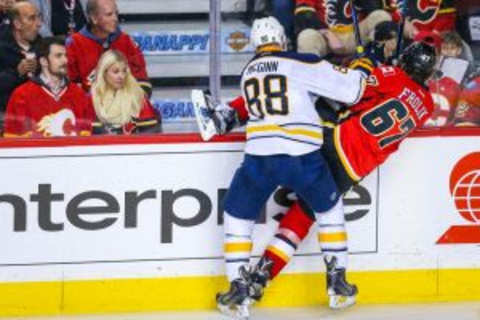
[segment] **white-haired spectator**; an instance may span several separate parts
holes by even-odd
[[[69,70],[69,76],[72,81],[80,83],[87,92],[95,78],[95,70],[100,57],[106,50],[111,49],[120,51],[126,57],[130,69],[133,75],[138,81],[147,94],[151,95],[151,85],[148,80],[145,61],[143,54],[130,36],[120,30],[119,26],[117,5],[115,0],[88,0],[86,8],[88,24],[81,30],[73,34],[67,41],[67,50]]]

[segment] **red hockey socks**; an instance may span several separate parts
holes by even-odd
[[[304,212],[297,200],[290,208],[280,222],[279,228],[273,239],[269,244],[264,254],[264,256],[271,260],[273,264],[270,270],[270,280],[276,277],[289,261],[295,252],[298,246],[305,237],[306,237],[311,226],[314,222],[314,220]]]

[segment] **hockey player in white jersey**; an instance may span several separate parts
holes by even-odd
[[[247,319],[252,301],[249,296],[248,267],[252,245],[251,237],[255,221],[269,196],[280,185],[294,190],[318,214],[328,211],[338,202],[340,194],[320,151],[323,141],[323,135],[320,117],[315,110],[314,102],[317,95],[348,104],[354,104],[361,98],[364,88],[364,81],[360,72],[340,68],[320,59],[313,55],[284,52],[286,41],[283,28],[273,17],[257,19],[252,26],[251,38],[257,54],[244,68],[241,78],[241,89],[248,108],[249,116],[246,129],[247,135],[244,161],[236,172],[225,198],[224,235],[224,252],[227,276],[230,283],[229,291],[217,294],[217,305],[220,311],[237,319]]]

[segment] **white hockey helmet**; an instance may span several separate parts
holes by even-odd
[[[277,19],[273,17],[266,17],[264,18],[256,19],[253,24],[251,31],[250,40],[255,49],[261,46],[269,44],[276,44],[280,45],[282,49],[286,49],[287,44],[287,40],[285,34],[283,26],[279,23]]]

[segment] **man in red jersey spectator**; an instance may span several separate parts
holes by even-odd
[[[8,104],[6,113],[4,137],[38,137],[90,135],[91,126],[87,111],[88,99],[85,92],[75,84],[68,81],[67,76],[67,62],[66,51],[63,39],[55,37],[42,39],[36,51],[38,63],[42,71],[14,91]]]
[[[147,95],[151,95],[151,85],[149,82],[144,58],[143,54],[132,39],[127,34],[120,30],[117,5],[115,0],[89,0],[86,7],[88,22],[87,26],[67,39],[68,74],[71,81],[81,84],[84,90],[88,91],[92,83],[95,78],[96,68],[101,55],[108,49],[113,49],[122,52],[127,59],[131,72],[143,88]]]

